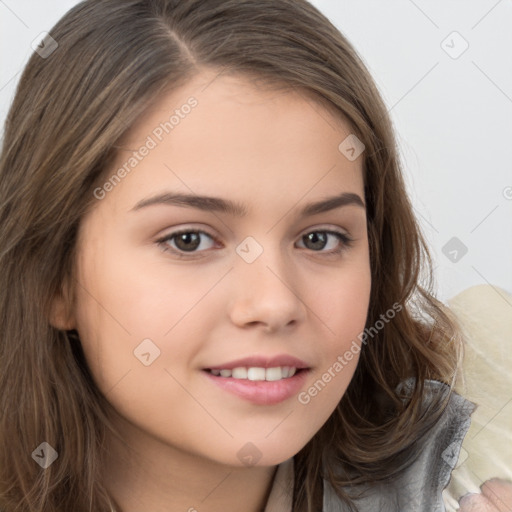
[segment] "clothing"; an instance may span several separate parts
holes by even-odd
[[[448,305],[459,321],[464,335],[464,362],[462,371],[454,390],[479,406],[471,416],[471,425],[464,439],[456,467],[452,473],[449,484],[443,493],[447,512],[456,512],[459,508],[458,503],[461,497],[468,493],[482,493],[480,487],[484,482],[496,478],[512,482],[512,371],[512,353],[511,349],[512,333],[512,317],[510,307],[512,303],[512,293],[496,285],[480,284],[464,290],[448,301]],[[508,508],[512,511],[512,503],[507,503]]]
[[[390,483],[365,487],[365,494],[354,501],[360,512],[445,512],[442,494],[443,490],[448,484],[451,473],[456,464],[461,446],[471,421],[470,417],[476,406],[456,393],[452,393],[446,409],[438,421],[423,441],[418,451],[419,455],[411,466]],[[278,466],[266,507],[264,512],[292,512],[293,472],[293,457]],[[324,480],[324,488],[322,512],[348,512],[348,507],[341,503],[331,486]],[[426,400],[431,400],[434,394],[447,391],[447,386],[439,382],[430,380],[425,382]],[[402,384],[408,389],[414,382],[410,379]]]

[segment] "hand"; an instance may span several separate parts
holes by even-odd
[[[485,482],[481,487],[481,494],[473,493],[465,496],[459,501],[460,508],[460,512],[512,512],[512,482],[494,478]]]

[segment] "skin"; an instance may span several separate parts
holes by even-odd
[[[499,479],[492,479],[485,482],[481,487],[481,493],[474,493],[464,496],[460,501],[460,512],[508,512],[512,511],[512,482]]]
[[[263,90],[244,78],[203,71],[186,85],[164,96],[140,118],[123,142],[110,177],[165,119],[193,95],[199,104],[81,220],[78,243],[76,296],[72,312],[61,299],[55,299],[53,323],[57,328],[78,330],[89,367],[99,388],[117,411],[113,420],[126,441],[127,451],[113,438],[108,445],[109,456],[105,463],[105,484],[125,512],[234,511],[257,512],[265,507],[277,465],[295,455],[324,424],[343,395],[356,369],[358,354],[306,405],[299,403],[296,395],[276,405],[256,405],[214,386],[201,370],[205,367],[252,355],[290,354],[306,361],[311,368],[301,391],[307,390],[351,345],[364,328],[369,302],[371,280],[365,208],[353,204],[301,219],[298,214],[305,204],[350,191],[364,199],[362,157],[350,162],[337,147],[352,132],[349,125],[303,93]],[[242,203],[249,210],[245,218],[162,203],[131,211],[137,202],[165,190],[221,197]],[[179,251],[176,238],[163,243],[156,240],[183,228],[205,230],[199,249],[180,258],[163,247]],[[332,234],[319,249],[302,239],[305,234],[336,230],[353,238],[353,243],[339,254],[333,253],[344,244]],[[263,247],[263,253],[250,265],[234,249],[249,235]],[[134,355],[134,349],[147,337],[160,349],[160,356],[146,367]],[[256,446],[261,457],[255,465],[247,465],[236,454],[249,441]]]

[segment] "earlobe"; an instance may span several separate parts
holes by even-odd
[[[60,330],[70,330],[76,328],[76,324],[74,316],[71,311],[72,305],[66,293],[59,292],[61,293],[56,294],[52,300],[49,321],[52,326]]]

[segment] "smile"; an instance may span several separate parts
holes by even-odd
[[[269,368],[255,367],[236,367],[232,369],[204,369],[202,373],[212,383],[224,391],[256,405],[276,405],[295,396],[303,387],[311,369],[288,367],[273,367]]]
[[[214,375],[229,378],[254,381],[276,381],[292,377],[297,372],[297,368],[293,367],[284,366],[282,367],[263,368],[261,367],[238,367],[231,369],[218,369],[206,370]]]

